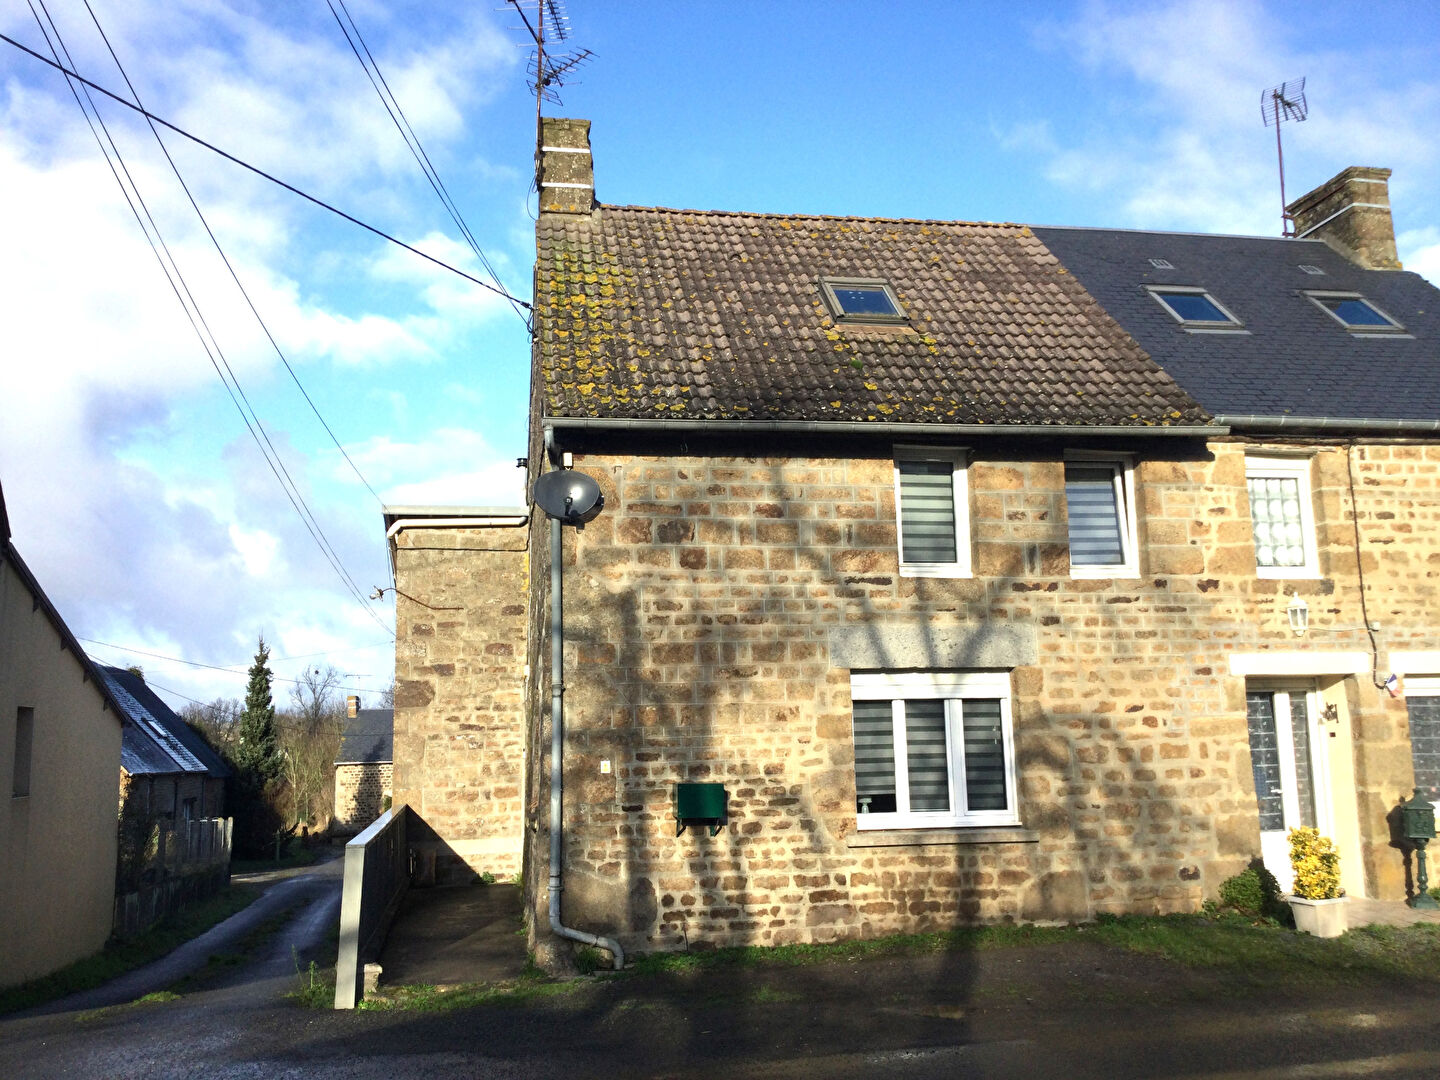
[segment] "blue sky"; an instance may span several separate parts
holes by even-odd
[[[1311,119],[1285,129],[1288,190],[1292,198],[1351,164],[1388,166],[1402,260],[1440,282],[1440,5],[1309,3],[863,3],[570,1],[575,46],[596,53],[546,112],[592,119],[598,198],[608,203],[1273,234],[1280,226],[1273,134],[1259,122],[1259,92],[1282,80],[1307,75]],[[216,666],[245,666],[263,630],[286,678],[306,664],[333,664],[366,692],[389,683],[391,601],[361,607],[323,559],[245,430],[160,270],[61,77],[0,43],[0,178],[10,199],[0,305],[6,327],[6,419],[0,429],[0,470],[17,544],[80,636]],[[529,349],[523,324],[501,300],[172,137],[166,144],[283,353],[369,483],[386,503],[513,505],[523,500],[513,459],[523,451]],[[281,5],[203,0],[91,3],[148,108],[229,151],[472,273],[481,273],[382,108],[323,0]],[[346,2],[392,88],[506,288],[528,298],[533,243],[530,183],[534,115],[518,18],[492,4]],[[349,574],[365,593],[388,582],[380,504],[352,473],[311,413],[239,294],[143,123],[105,104],[102,113],[224,353]],[[176,700],[240,695],[242,678],[98,645],[102,662],[138,662]],[[117,91],[124,85],[80,0],[46,0],[74,61],[86,75]],[[0,31],[43,51],[45,42],[23,1],[0,9]]]

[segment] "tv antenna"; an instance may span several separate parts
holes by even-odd
[[[592,59],[593,53],[587,48],[560,54],[547,54],[547,32],[555,42],[566,42],[571,34],[570,19],[563,0],[507,0],[520,16],[535,48],[529,69],[529,86],[536,96],[537,138],[543,103],[547,101],[557,105],[563,104],[557,90],[575,70]]]
[[[1282,236],[1294,236],[1293,222],[1287,208],[1284,177],[1283,150],[1281,138],[1281,125],[1288,121],[1302,122],[1308,118],[1308,105],[1305,93],[1306,78],[1302,77],[1297,80],[1290,80],[1262,92],[1260,104],[1262,118],[1266,126],[1274,126],[1276,132],[1282,211]]]

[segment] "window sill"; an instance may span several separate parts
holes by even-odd
[[[885,829],[853,832],[846,839],[846,846],[852,849],[878,847],[909,846],[952,846],[1005,843],[1037,843],[1040,837],[1039,832],[1020,826],[984,826],[922,829]]]
[[[1320,580],[1322,576],[1317,569],[1304,567],[1257,567],[1257,578],[1268,580]]]
[[[900,577],[910,578],[967,579],[973,577],[971,569],[960,564],[907,564],[901,563],[899,569]]]

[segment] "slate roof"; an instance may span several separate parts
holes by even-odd
[[[1413,272],[1363,270],[1317,240],[1038,227],[1035,234],[1145,350],[1211,412],[1223,418],[1249,416],[1408,420],[1440,420],[1440,292]],[[1148,284],[1201,286],[1243,322],[1248,334],[1186,332],[1141,286]],[[1353,335],[1303,295],[1302,290],[1360,292],[1403,324],[1409,335]],[[1299,268],[1302,263],[1320,268],[1324,275],[1310,275]],[[1151,258],[1168,260],[1174,269],[1156,269]]]
[[[182,719],[147,686],[143,678],[123,668],[105,667],[100,670],[105,683],[126,719],[122,737],[122,767],[132,775],[175,773],[204,773],[213,777],[229,777],[230,770],[221,757]]]
[[[1102,310],[1027,227],[1013,225],[752,214],[606,206],[589,215],[542,214],[537,229],[537,315],[545,414],[550,417],[649,420],[779,420],[1006,425],[1196,425],[1209,418]],[[835,325],[816,286],[820,277],[881,278],[891,283],[911,324],[899,329]]]
[[[393,762],[393,709],[359,709],[355,717],[348,719],[334,764],[362,764],[371,763],[384,764]]]

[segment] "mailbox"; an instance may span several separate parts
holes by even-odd
[[[676,782],[673,793],[673,806],[677,827],[676,836],[680,835],[688,825],[709,826],[711,836],[717,835],[727,820],[727,795],[723,784],[714,782]]]
[[[1426,840],[1436,838],[1434,806],[1425,797],[1420,788],[1415,788],[1413,799],[1401,804],[1404,834],[1407,839],[1418,840]]]

